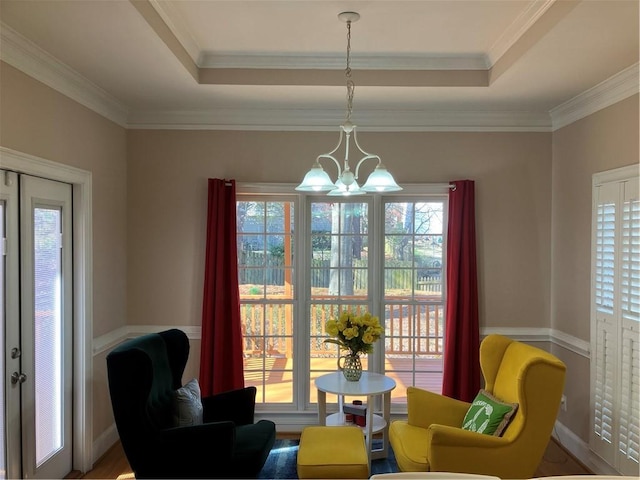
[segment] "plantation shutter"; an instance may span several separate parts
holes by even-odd
[[[637,476],[640,472],[639,466],[640,454],[640,221],[640,205],[638,179],[638,166],[594,175],[594,187],[592,285],[592,424],[591,449],[623,475]],[[604,180],[599,181],[599,175],[603,175]]]
[[[640,355],[639,329],[640,321],[640,204],[638,182],[626,182],[624,189],[624,199],[622,213],[621,304],[622,330],[621,399],[619,445],[620,471],[632,475],[637,474],[640,457]]]
[[[595,280],[594,284],[595,296],[595,356],[592,360],[595,372],[593,386],[594,407],[593,414],[595,440],[593,447],[594,451],[605,459],[613,459],[615,455],[614,438],[615,434],[614,413],[616,382],[617,346],[614,314],[615,284],[616,205],[619,195],[617,183],[596,187],[596,199]]]

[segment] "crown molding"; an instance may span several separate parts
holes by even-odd
[[[236,54],[202,52],[198,61],[199,68],[244,68],[267,69],[316,69],[339,70],[344,69],[345,63],[345,56],[333,55],[276,55],[257,52],[240,55]],[[360,70],[488,70],[488,61],[486,56],[482,54],[474,55],[429,56],[407,55],[400,55],[386,56],[361,54],[352,58],[351,64],[353,68]]]
[[[344,119],[343,110],[303,109],[217,109],[210,111],[143,111],[134,112],[130,115],[128,127],[134,129],[217,130],[314,131],[335,131]],[[447,111],[413,110],[371,110],[357,112],[353,119],[360,131],[413,131],[417,132],[430,131],[496,131],[507,132],[511,131],[544,132],[551,131],[550,117],[545,113],[531,112]]]
[[[557,0],[533,0],[530,4],[514,21],[502,34],[494,44],[490,48],[487,55],[488,68],[493,67],[500,58],[525,34]]]
[[[126,105],[0,21],[0,59],[75,101],[123,127],[139,129],[252,130],[277,131],[334,131],[343,119],[344,111],[320,109],[217,109],[213,111],[130,111]],[[639,64],[636,63],[599,84],[556,107],[549,112],[516,112],[400,110],[359,111],[355,120],[361,124],[360,131],[439,131],[508,132],[512,131],[547,132],[554,131],[633,95],[639,92]],[[390,69],[408,66],[401,63],[410,61],[409,57],[399,57],[394,67],[392,57],[387,57],[387,65]],[[539,0],[534,3],[538,17],[544,7],[548,9],[552,0]],[[461,62],[469,57],[441,57],[439,61]],[[275,59],[286,62],[302,58],[289,56],[266,59],[267,63]],[[433,59],[422,58],[423,69]],[[337,57],[333,60],[327,56],[327,61],[337,61]],[[159,4],[158,0],[152,0],[153,5]]]
[[[117,99],[35,44],[5,24],[0,22],[0,59],[28,75],[101,115],[121,126],[126,127],[128,112],[128,108]]]
[[[550,110],[553,131],[557,130],[574,122],[638,93],[640,84],[639,63],[636,63],[567,101]]]

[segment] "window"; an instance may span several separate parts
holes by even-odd
[[[638,475],[640,434],[640,340],[640,204],[637,166],[594,175],[594,182],[592,278],[592,320],[591,397],[592,424],[591,445],[593,450],[616,469],[626,475]]]
[[[293,316],[294,296],[293,241],[292,237],[294,206],[292,201],[237,201],[237,210],[239,283],[244,351],[245,385],[256,386],[258,391],[256,401],[262,403],[293,403],[293,350],[294,328]]]
[[[385,337],[376,343],[374,353],[362,357],[364,368],[391,376],[398,383],[391,400],[402,409],[406,403],[406,387],[416,385],[437,392],[441,391],[444,323],[443,273],[446,244],[444,233],[447,188],[439,187],[438,193],[389,197],[375,196],[343,198],[322,196],[288,195],[284,192],[255,194],[243,193],[240,185],[238,200],[238,255],[242,319],[243,323],[245,384],[257,386],[259,407],[264,410],[314,410],[317,399],[313,379],[322,374],[335,371],[339,354],[337,345],[326,344],[325,322],[345,309],[357,312],[368,311],[377,316],[385,327]]]

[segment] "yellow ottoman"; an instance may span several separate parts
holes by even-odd
[[[369,467],[364,435],[361,429],[355,426],[337,426],[333,427],[319,426],[312,426],[304,429],[301,435],[297,461],[297,471],[299,479],[326,478],[352,478],[365,479],[369,478]]]

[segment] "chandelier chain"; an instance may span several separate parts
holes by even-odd
[[[351,21],[347,21],[347,40],[346,63],[346,67],[345,71],[347,94],[347,116],[346,121],[350,121],[352,113],[353,107],[353,101],[355,86],[355,84],[351,78],[352,71],[350,64],[351,42]]]

